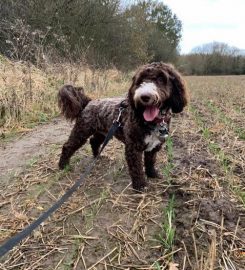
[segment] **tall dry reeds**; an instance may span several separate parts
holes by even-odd
[[[58,89],[64,84],[71,84],[83,86],[88,93],[93,97],[110,96],[116,96],[121,95],[128,90],[129,82],[129,78],[128,74],[124,74],[115,69],[105,70],[94,70],[83,64],[76,64],[65,63],[53,65],[46,65],[44,70],[39,69],[29,63],[19,62],[12,62],[2,57],[0,60],[0,121],[1,135],[13,131],[17,131],[32,127],[38,123],[47,121],[51,118],[58,115],[59,111],[57,105],[57,100],[56,98]]]

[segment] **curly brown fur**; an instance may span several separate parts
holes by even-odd
[[[155,168],[156,159],[157,155],[157,152],[161,149],[161,145],[159,145],[151,151],[149,152],[144,152],[144,156],[145,172],[148,177],[155,178],[160,178],[160,176],[158,172]]]
[[[81,87],[74,87],[70,85],[65,85],[59,90],[58,97],[58,104],[62,114],[64,115],[66,119],[68,119],[72,121],[76,119],[78,115],[86,106],[91,99],[84,94],[84,89]]]
[[[105,136],[103,134],[99,133],[95,133],[90,139],[90,144],[92,149],[93,155],[95,158],[99,153],[100,147],[103,142],[104,142],[105,138]]]
[[[62,170],[69,161],[74,152],[78,149],[90,138],[90,142],[94,156],[98,155],[100,147],[106,135],[114,120],[118,115],[121,102],[127,103],[127,108],[123,111],[121,119],[122,126],[115,132],[115,137],[125,144],[125,154],[132,183],[133,189],[140,190],[146,186],[145,174],[149,177],[159,177],[155,167],[157,152],[161,149],[164,139],[159,134],[160,123],[165,123],[169,126],[171,117],[169,112],[180,113],[187,104],[187,91],[182,77],[172,65],[166,64],[159,62],[145,65],[139,68],[133,78],[132,84],[128,92],[127,99],[121,98],[111,98],[96,100],[92,100],[86,96],[81,88],[77,88],[70,86],[64,86],[59,92],[59,103],[63,114],[69,119],[76,119],[76,122],[68,140],[63,147],[59,163],[59,166]],[[145,173],[143,171],[145,165]]]

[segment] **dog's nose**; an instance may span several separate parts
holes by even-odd
[[[141,100],[145,103],[149,102],[149,101],[151,97],[148,95],[142,95],[141,98]]]

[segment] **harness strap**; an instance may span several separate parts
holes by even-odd
[[[29,225],[23,230],[12,237],[8,240],[2,245],[0,247],[0,257],[4,256],[10,250],[26,237],[31,234],[32,231],[34,230],[43,222],[54,212],[59,208],[60,208],[63,203],[68,200],[69,197],[79,188],[83,181],[86,176],[90,173],[98,159],[105,147],[112,138],[116,131],[120,126],[121,125],[120,120],[121,115],[119,110],[119,115],[118,119],[114,121],[102,145],[98,155],[90,164],[86,169],[84,173],[81,174],[79,178],[71,188],[67,190],[67,192],[56,202],[49,209],[39,216],[39,218]],[[119,108],[122,108],[121,112],[125,109],[121,107]]]

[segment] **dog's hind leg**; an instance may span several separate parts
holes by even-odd
[[[105,138],[105,136],[103,134],[99,133],[95,133],[90,139],[91,149],[92,147],[93,156],[96,157],[98,155],[101,144],[104,142]]]
[[[59,167],[60,169],[64,169],[67,164],[69,164],[70,159],[73,154],[82,146],[86,143],[87,139],[91,136],[93,132],[88,128],[84,129],[84,125],[81,125],[81,123],[76,123],[70,135],[68,140],[63,146],[61,156],[59,162]]]

